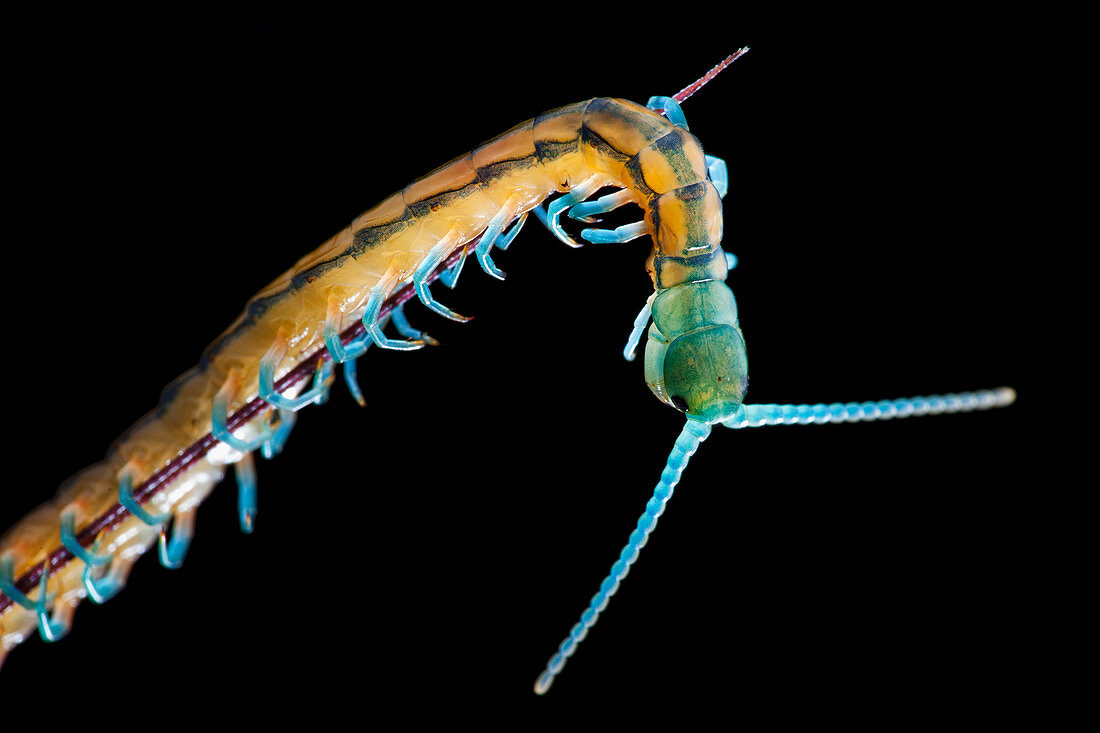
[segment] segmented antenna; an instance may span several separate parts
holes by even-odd
[[[1000,389],[873,402],[793,405],[770,404],[744,405],[731,417],[720,423],[734,429],[771,425],[869,421],[922,415],[972,411],[1008,406],[1015,400],[1016,392],[1007,386]],[[648,539],[673,492],[683,470],[701,442],[710,435],[711,425],[689,419],[673,448],[655,491],[629,540],[578,623],[574,625],[536,681],[534,689],[537,694],[544,694],[595,623]]]
[[[682,103],[715,77],[727,67],[750,50],[747,46],[734,52],[713,68],[702,77],[686,87],[672,97],[677,101]]]

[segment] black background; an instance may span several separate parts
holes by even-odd
[[[1026,38],[1013,23],[982,17],[827,17],[764,27],[687,8],[629,19],[547,8],[536,20],[480,13],[374,18],[67,17],[13,24],[9,71],[6,239],[9,412],[20,431],[8,441],[9,459],[32,470],[2,492],[1,527],[48,499],[62,479],[101,457],[113,439],[155,404],[161,387],[191,365],[255,292],[361,212],[418,176],[543,110],[602,94],[637,100],[678,91],[740,45],[753,51],[684,105],[692,132],[730,167],[725,246],[741,259],[731,277],[750,354],[750,402],[833,402],[1015,386],[1021,397],[1012,410],[867,424],[715,432],[692,461],[657,531],[602,619],[545,699],[530,686],[615,559],[655,484],[682,419],[648,394],[640,365],[619,355],[635,315],[651,289],[643,267],[649,241],[570,251],[532,221],[507,253],[493,255],[509,278],[500,284],[469,265],[454,293],[437,285],[437,298],[476,319],[461,327],[409,305],[409,318],[444,344],[418,353],[371,353],[359,366],[368,409],[357,408],[339,383],[328,406],[305,410],[284,455],[260,465],[260,512],[254,536],[239,534],[231,479],[204,503],[185,568],[170,572],[143,558],[123,594],[101,608],[82,603],[69,638],[50,647],[35,639],[12,652],[0,676],[4,703],[88,676],[138,699],[185,697],[193,717],[229,700],[241,715],[302,711],[421,716],[570,711],[582,704],[715,706],[731,721],[973,719],[1016,715],[1033,706],[1045,636],[1038,540],[1052,509],[1021,476],[1030,459],[1030,229],[1028,128],[1018,87],[1033,71],[1005,60]]]

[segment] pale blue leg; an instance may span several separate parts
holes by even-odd
[[[93,603],[102,604],[114,597],[123,589],[130,566],[130,562],[119,560],[111,565],[106,574],[98,578],[93,577],[93,567],[86,564],[83,574],[83,584],[89,598]]]
[[[239,524],[242,532],[249,534],[253,531],[258,504],[257,484],[255,464],[252,454],[244,454],[234,465],[235,476],[238,488],[238,508]]]
[[[723,425],[735,429],[768,425],[799,425],[836,422],[857,422],[945,413],[963,412],[988,409],[1010,405],[1015,399],[1015,392],[1010,388],[1004,387],[994,390],[990,390],[873,402],[820,404],[769,404],[743,405],[735,415],[722,421]]]
[[[311,388],[294,398],[289,398],[275,391],[274,378],[277,361],[269,354],[264,356],[260,361],[258,390],[260,399],[281,410],[295,412],[310,404],[322,404],[327,397],[332,381],[332,363],[322,359],[315,372],[314,379]]]
[[[707,424],[689,420],[676,441],[655,491],[629,540],[608,575],[601,584],[599,592],[592,598],[587,609],[551,658],[542,674],[538,677],[534,689],[537,694],[545,693],[570,657],[595,623],[633,564],[657,522],[673,492],[683,470],[701,442],[709,436],[711,429]]]
[[[71,511],[64,511],[60,517],[60,536],[63,546],[75,557],[79,559],[89,566],[98,566],[108,564],[113,556],[97,554],[94,549],[90,551],[82,546],[76,538],[75,525],[75,513]],[[93,547],[97,547],[97,542]]]
[[[587,241],[598,244],[605,244],[624,243],[649,234],[649,225],[643,221],[631,224],[621,226],[613,230],[594,228],[587,228],[581,231],[581,236]]]
[[[54,642],[64,637],[70,630],[70,622],[66,615],[71,609],[62,608],[65,604],[56,603],[52,619],[47,609],[50,600],[47,596],[47,588],[49,573],[49,561],[45,562],[39,586],[37,599],[33,602],[24,594],[16,588],[14,580],[14,558],[6,554],[0,561],[0,590],[15,602],[27,610],[34,611],[38,619],[38,627],[41,638],[47,642]]]
[[[279,409],[277,413],[278,417],[278,424],[273,433],[271,439],[261,446],[261,453],[265,459],[271,460],[282,451],[296,423],[297,417],[293,411]]]
[[[32,601],[21,591],[15,586],[14,569],[14,557],[8,554],[0,557],[0,591],[6,595],[14,602],[26,609],[32,611],[36,610],[36,604]]]
[[[586,223],[596,223],[600,221],[594,215],[607,213],[633,201],[632,192],[628,189],[623,189],[618,192],[604,196],[594,201],[587,201],[576,204],[569,211],[569,217]]]
[[[523,212],[518,218],[509,230],[499,237],[496,243],[496,247],[503,251],[507,250],[512,242],[523,227],[529,212]]]
[[[718,192],[721,198],[726,197],[728,190],[728,172],[726,164],[723,159],[707,155],[706,154],[705,159],[708,166],[708,172],[711,180]]]
[[[727,272],[733,269],[737,266],[738,258],[732,253],[725,253],[726,262],[727,266]]]
[[[166,530],[162,527],[159,540],[159,558],[163,567],[170,569],[176,569],[181,568],[194,535],[194,514],[196,510],[193,508],[183,512],[176,512],[173,519],[172,531],[170,539]]]
[[[343,366],[343,371],[345,382],[349,391],[357,403],[362,407],[366,406],[366,402],[357,379],[357,373],[356,360],[352,359],[345,362]]]
[[[360,358],[367,350],[372,343],[370,337],[365,335],[346,344],[343,343],[337,330],[330,322],[326,321],[323,331],[323,337],[325,341],[326,347],[335,363],[345,363]]]
[[[446,258],[450,253],[451,246],[446,243],[441,243],[432,249],[414,272],[412,279],[415,291],[423,304],[431,310],[449,319],[459,322],[466,322],[470,319],[457,313],[436,301],[431,293],[428,279],[435,270]]]
[[[500,280],[505,280],[505,275],[493,262],[489,254],[494,245],[502,250],[506,250],[521,228],[527,216],[527,211],[520,215],[518,219],[506,235],[500,236],[504,228],[508,223],[507,210],[503,208],[489,223],[474,249],[475,255],[481,267],[487,274]]]
[[[251,441],[242,440],[231,433],[227,427],[228,413],[226,399],[219,394],[214,397],[211,410],[212,430],[212,437],[228,445],[234,449],[245,453],[249,453],[266,444],[272,437],[272,432],[266,428],[262,431],[258,437]]]
[[[463,247],[460,253],[459,258],[452,266],[440,274],[439,280],[450,289],[454,289],[457,284],[458,279],[461,273],[468,254],[467,248]]]
[[[323,337],[327,348],[334,362],[343,364],[344,379],[349,391],[360,406],[365,406],[366,403],[357,380],[356,360],[362,356],[373,342],[367,337],[353,341],[346,346],[342,343],[336,325],[327,319],[323,331]]]
[[[134,498],[131,473],[125,472],[119,480],[119,503],[133,515],[147,525],[151,526],[164,524],[171,520],[172,514],[153,515],[143,508]]]
[[[395,339],[390,339],[383,334],[381,325],[379,324],[381,308],[386,295],[377,285],[371,291],[362,320],[368,336],[378,347],[395,350],[406,351],[420,349],[425,345],[425,341],[417,340],[410,341]]]
[[[433,346],[440,346],[439,342],[426,333],[412,327],[404,313],[404,305],[393,308],[390,314],[391,320],[396,330],[402,335],[410,339],[422,341],[427,344]]]
[[[667,119],[675,125],[685,130],[688,130],[688,125],[680,104],[677,100],[671,97],[657,96],[652,96],[647,104],[647,108],[654,110],[662,110]]]
[[[562,213],[566,210],[588,198],[598,188],[599,182],[595,175],[576,186],[569,192],[551,202],[544,213],[539,206],[535,210],[536,214],[546,227],[562,242],[572,247],[578,247],[583,246],[571,238],[560,225],[559,220]]]
[[[164,525],[174,518],[172,514],[152,515],[134,499],[131,475],[127,471],[119,480],[119,503],[142,522],[150,526],[160,525],[161,530],[160,541],[160,561],[164,567],[172,569],[180,567],[193,535],[193,516],[191,512],[176,513],[173,525],[173,536],[169,542]]]
[[[636,349],[650,319],[652,304],[657,293],[653,293],[647,300],[634,321],[632,330],[623,351],[624,358],[628,361],[634,361]]]

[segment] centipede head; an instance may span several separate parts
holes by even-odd
[[[678,285],[661,292],[654,300],[645,358],[646,381],[651,390],[662,401],[686,413],[689,418],[713,424],[734,415],[742,403],[747,388],[748,374],[745,344],[737,319],[737,309],[732,291],[720,280],[708,280]]]

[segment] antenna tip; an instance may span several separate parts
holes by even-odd
[[[547,670],[540,674],[534,685],[534,692],[538,695],[544,695],[550,688],[555,677]]]

